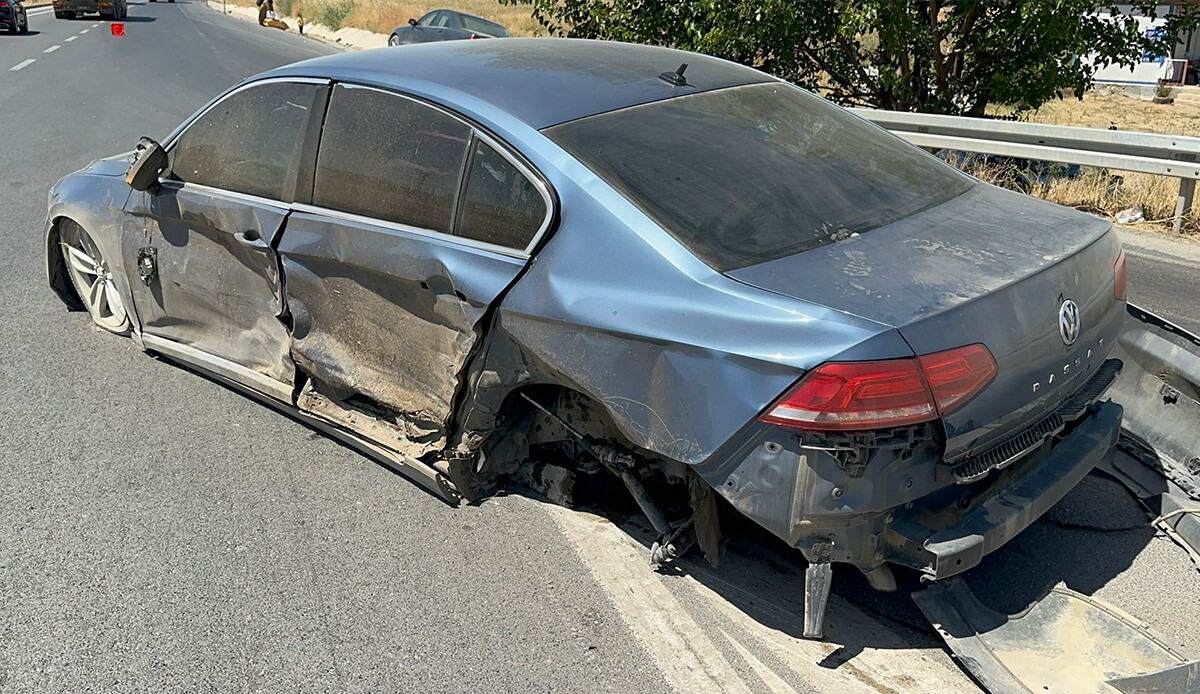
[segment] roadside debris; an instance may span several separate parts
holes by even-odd
[[[1119,211],[1115,216],[1115,221],[1119,224],[1128,224],[1139,223],[1145,221],[1144,208],[1140,205],[1139,205]]]
[[[941,581],[912,595],[918,606],[935,627],[960,662],[991,694],[1029,694],[1039,692],[1105,693],[1115,690],[1131,694],[1194,694],[1200,691],[1200,679],[1195,676],[1200,665],[1140,621],[1101,601],[1056,585],[1046,596],[1017,615],[1004,615],[981,604],[959,577]]]
[[[1129,306],[1130,325],[1120,337],[1114,355],[1122,359],[1125,367],[1108,392],[1109,397],[1124,406],[1124,417],[1117,452],[1100,467],[1130,490],[1154,518],[1153,524],[1186,549],[1200,569],[1200,401],[1200,338],[1134,306]]]

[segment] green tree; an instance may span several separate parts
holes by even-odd
[[[813,90],[841,104],[937,113],[981,115],[988,103],[1008,105],[1022,110],[1035,108],[1069,90],[1081,95],[1091,84],[1095,66],[1137,63],[1143,54],[1168,55],[1180,34],[1198,25],[1196,5],[1177,5],[1160,31],[1147,36],[1130,14],[1119,15],[1103,0],[500,0],[506,4],[531,4],[533,16],[553,35],[665,45],[714,55],[749,65]],[[1157,2],[1134,2],[1135,12],[1154,17]],[[1099,18],[1100,11],[1113,11],[1112,19]]]

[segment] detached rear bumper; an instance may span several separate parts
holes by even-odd
[[[898,511],[887,532],[887,540],[891,550],[890,560],[922,571],[931,579],[942,579],[965,571],[975,566],[989,553],[997,549],[1035,521],[1079,483],[1095,466],[1105,459],[1116,444],[1121,428],[1123,408],[1115,403],[1106,402],[1096,406],[1095,411],[1080,423],[1043,458],[1004,485],[997,487],[948,527],[937,527],[936,519],[944,514],[930,513],[928,509],[916,509],[910,512]]]

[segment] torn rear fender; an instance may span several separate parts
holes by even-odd
[[[1106,394],[1125,408],[1118,453],[1102,467],[1130,489],[1158,520],[1158,525],[1187,548],[1194,559],[1200,558],[1200,394],[1200,338],[1139,307],[1130,304],[1128,325],[1120,336],[1113,354],[1124,362],[1124,368]]]

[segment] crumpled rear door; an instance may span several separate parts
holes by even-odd
[[[462,374],[483,328],[479,323],[492,303],[524,267],[524,260],[407,232],[386,225],[340,219],[307,211],[292,214],[279,248],[286,279],[287,304],[292,318],[292,355],[299,369],[311,378],[298,401],[300,408],[363,434],[388,447],[414,457],[441,447]]]

